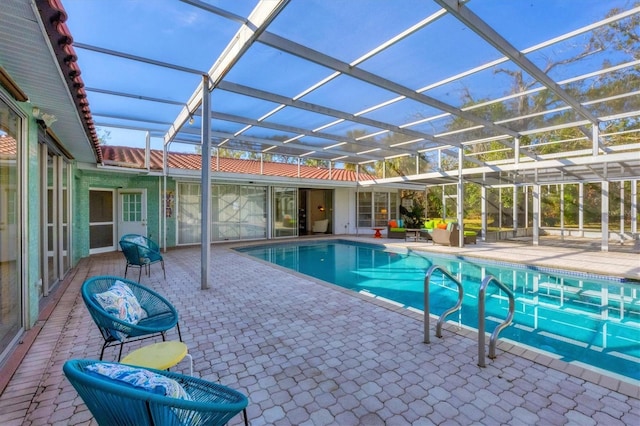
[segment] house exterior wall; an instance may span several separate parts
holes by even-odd
[[[147,197],[147,236],[162,245],[161,220],[161,215],[163,204],[160,192],[163,178],[159,176],[142,176],[110,170],[97,170],[76,170],[75,177],[76,181],[74,211],[74,263],[90,254],[89,239],[89,193],[91,189],[111,189],[116,190],[120,188],[134,189],[146,189]],[[167,246],[175,245],[175,215],[167,220]],[[168,180],[168,187],[175,192],[175,182]],[[113,220],[117,222],[117,216]]]
[[[88,256],[90,252],[89,241],[89,190],[94,189],[111,189],[116,190],[120,188],[131,189],[135,188],[146,189],[147,193],[147,207],[148,237],[155,240],[163,247],[171,248],[177,246],[177,220],[178,206],[177,181],[171,177],[166,179],[166,190],[164,190],[164,176],[147,176],[111,169],[75,169],[74,213],[73,213],[74,239],[73,243],[74,251],[73,261],[74,265],[83,257]],[[332,233],[336,235],[357,234],[356,207],[357,190],[354,183],[354,187],[340,187],[334,189],[332,224]],[[172,208],[168,217],[163,201],[168,193],[173,202]],[[315,210],[319,201],[313,199],[310,208]],[[224,184],[224,181],[217,180],[216,184]],[[396,192],[396,190],[381,190],[385,192]]]
[[[334,230],[334,234],[357,234],[366,235],[372,232],[370,227],[362,227],[358,228],[357,223],[357,211],[358,207],[357,203],[358,193],[370,192],[374,192],[373,187],[363,188],[354,188],[339,188],[335,190],[335,216],[336,226]],[[381,193],[394,194],[399,197],[397,189],[392,189],[376,187],[374,193]],[[395,210],[391,209],[386,214],[389,220],[398,217],[397,206]]]
[[[353,197],[354,189],[348,188],[339,188],[334,191],[334,225],[333,229],[334,233],[339,235],[344,234],[355,233],[355,228],[352,230],[351,226],[354,226],[354,221],[350,217],[355,214],[355,206],[354,202],[355,198]]]
[[[166,178],[166,193],[161,195],[166,196],[168,192],[172,201],[172,206],[169,206],[167,202],[167,207],[171,208],[170,217],[167,217],[167,213],[165,210],[165,216],[160,218],[166,223],[160,223],[161,228],[166,224],[166,235],[164,237],[165,241],[158,241],[161,247],[171,247],[175,247],[177,243],[177,211],[176,206],[177,184],[174,179]],[[163,204],[162,198],[159,201],[159,208],[162,212]],[[161,186],[165,186],[163,181]]]

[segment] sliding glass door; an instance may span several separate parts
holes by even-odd
[[[22,288],[21,246],[20,242],[23,237],[20,230],[20,187],[19,152],[18,147],[23,145],[22,120],[0,96],[0,364],[6,353],[6,349],[12,347],[12,342],[17,338],[23,327],[24,306]]]
[[[273,187],[272,200],[272,233],[273,237],[289,237],[298,235],[298,188],[277,187]]]

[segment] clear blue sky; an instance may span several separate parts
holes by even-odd
[[[110,49],[204,71],[208,70],[240,27],[238,23],[201,10],[175,0],[62,0],[69,17],[67,23],[76,42]],[[439,9],[433,2],[426,0],[293,0],[270,26],[269,31],[349,63]],[[487,62],[500,56],[482,40],[452,17],[445,17],[388,50],[362,63],[362,68],[416,89]],[[631,2],[624,0],[471,0],[468,6],[520,50],[603,18],[610,9],[617,6],[628,9]],[[200,75],[171,70],[77,48],[83,80],[88,88],[99,88],[185,103],[200,81]],[[228,80],[287,96],[294,96],[330,74],[330,70],[259,44],[254,46],[229,74]],[[150,128],[165,131],[182,107],[98,94],[89,92],[90,105],[97,123],[114,120],[101,115],[128,117],[132,120],[117,120],[123,124],[132,124],[137,118],[161,122]],[[353,79],[341,77],[302,99],[353,113],[394,97],[393,93],[364,84],[354,84]],[[461,92],[472,84],[475,98],[497,98],[505,93],[506,77],[488,73],[447,85],[428,94],[454,106],[460,102]],[[214,109],[255,118],[275,106],[221,94],[214,97]],[[531,59],[538,64],[573,54],[584,40],[576,39],[532,55]],[[407,102],[384,111],[385,116],[401,122],[409,120],[412,114],[427,116],[433,113],[430,108],[416,103]],[[112,145],[144,146],[146,133],[111,128],[108,143]],[[328,120],[318,115],[291,114],[291,110],[285,110],[269,119],[282,124],[296,124],[284,121],[299,119],[302,126],[321,125]],[[239,0],[210,1],[209,3],[247,17],[257,1]],[[556,80],[569,77],[580,72],[567,67],[557,69]],[[162,139],[153,138],[152,147],[161,149]]]

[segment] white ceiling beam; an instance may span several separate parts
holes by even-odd
[[[499,134],[506,134],[515,138],[520,136],[518,132],[484,119],[471,113],[452,106],[377,75],[353,66],[344,62],[266,31],[257,39],[261,43],[321,65],[357,79],[395,93],[417,102],[431,106],[492,130]],[[435,140],[430,134],[426,139],[444,145],[452,145],[459,146],[460,144],[449,141]],[[500,143],[514,149],[514,145],[507,140],[499,140]],[[525,155],[532,156],[527,152]]]
[[[631,160],[629,152],[621,152],[617,153],[611,153],[604,155],[562,158],[523,162],[516,164],[489,165],[484,167],[463,170],[463,175],[470,174],[505,172],[522,172],[547,169],[549,170],[556,169],[559,171],[568,167],[577,166],[588,167],[606,164],[614,164],[625,163],[628,170],[634,170],[637,172],[627,177],[631,179],[640,177],[640,156],[636,156],[635,162]],[[379,182],[388,183],[393,183],[399,181],[415,181],[432,179],[435,176],[439,176],[440,172],[432,172],[422,174],[407,176],[401,178],[390,178],[379,180]],[[444,173],[448,176],[457,176],[458,172],[457,169],[442,173]]]
[[[133,94],[129,93],[108,90],[96,88],[89,87],[85,87],[86,92],[91,92],[105,94],[111,96],[127,97],[128,98],[147,101],[168,104],[184,106],[185,104],[182,102],[159,98]]]
[[[208,72],[211,87],[205,89],[212,90],[226,75],[279,13],[288,4],[289,0],[260,1],[254,9],[245,23],[241,27]],[[185,108],[180,112],[167,132],[164,139],[165,145],[169,143],[191,116],[202,105],[203,85],[201,82],[186,104]]]
[[[203,2],[198,0],[179,0],[192,6],[197,7],[208,12],[221,16],[225,18],[236,22],[240,24],[248,24],[247,19],[243,17],[228,11]]]
[[[244,135],[235,136],[234,134],[230,133],[212,130],[211,132],[212,138],[227,139],[240,142],[278,147],[283,147],[289,149],[297,149],[307,153],[314,146],[300,144],[293,142],[286,143],[283,141],[279,141],[271,139],[267,139]],[[354,161],[368,160],[373,161],[381,161],[380,156],[359,155],[353,152],[336,149],[330,149],[324,150],[318,147],[318,154],[326,153],[335,155],[353,157]],[[198,136],[197,130],[193,131],[188,131],[182,130],[180,135],[189,135]],[[244,149],[248,151],[261,152],[261,149]],[[281,154],[284,155],[297,156],[300,154]],[[319,159],[326,160],[329,158],[321,157]]]
[[[72,47],[97,52],[103,54],[119,57],[126,59],[149,64],[187,73],[202,75],[203,71],[196,69],[182,66],[162,61],[160,61],[144,57],[113,50],[78,42],[74,42]]]
[[[274,48],[302,58],[350,76],[357,79],[403,96],[407,98],[439,109],[455,115],[477,124],[481,124],[500,133],[505,133],[517,138],[518,133],[513,130],[497,125],[490,121],[461,110],[429,96],[420,93],[392,81],[349,64],[269,32],[265,31],[258,39],[258,41]]]
[[[212,111],[211,114],[212,119],[216,119],[244,124],[279,131],[296,134],[296,139],[306,136],[315,137],[322,139],[326,139],[332,143],[336,142],[340,143],[345,142],[367,148],[371,148],[372,145],[360,142],[351,138],[345,138],[341,136],[327,133],[313,132],[308,129],[292,126],[257,120],[249,118],[220,112]],[[382,148],[392,151],[396,151],[403,154],[415,154],[415,150],[400,149],[383,146]],[[314,149],[324,149],[324,147],[313,146],[302,143],[301,146],[307,146]]]
[[[464,3],[457,0],[434,0],[440,5],[478,35],[520,67],[539,82],[545,86],[568,104],[581,116],[593,124],[598,124],[598,119],[580,104],[580,102],[566,92],[544,72],[496,31],[468,8]]]
[[[374,127],[415,138],[421,138],[441,145],[445,145],[461,146],[461,144],[442,138],[436,139],[432,135],[403,128],[387,123],[359,116],[342,111],[299,100],[294,99],[253,88],[234,83],[223,81],[218,86],[219,89],[260,99],[328,116],[337,118],[342,120],[346,120],[367,126]],[[316,130],[324,128],[324,126]]]

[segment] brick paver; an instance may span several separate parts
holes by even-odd
[[[423,345],[421,315],[388,306],[242,256],[223,246],[212,247],[210,289],[200,290],[200,248],[174,249],[165,254],[168,278],[164,281],[161,269],[152,267],[151,275],[140,282],[165,295],[178,308],[183,338],[194,358],[194,374],[239,390],[249,396],[248,412],[251,425],[357,425],[504,424],[640,424],[640,406],[636,386],[598,378],[591,380],[536,363],[536,357],[517,349],[513,353],[498,350],[498,357],[483,368],[476,366],[477,342],[466,333],[445,327],[445,337]],[[81,299],[78,288],[90,275],[123,274],[124,262],[118,252],[85,258],[75,270],[68,288],[0,398],[0,424],[33,425],[62,424],[69,425],[96,424],[87,409],[61,373],[62,364],[69,358],[98,358],[102,340]],[[187,362],[178,364],[177,371],[188,374]],[[106,350],[105,359],[116,359],[116,350]],[[230,424],[243,423],[239,415]]]

